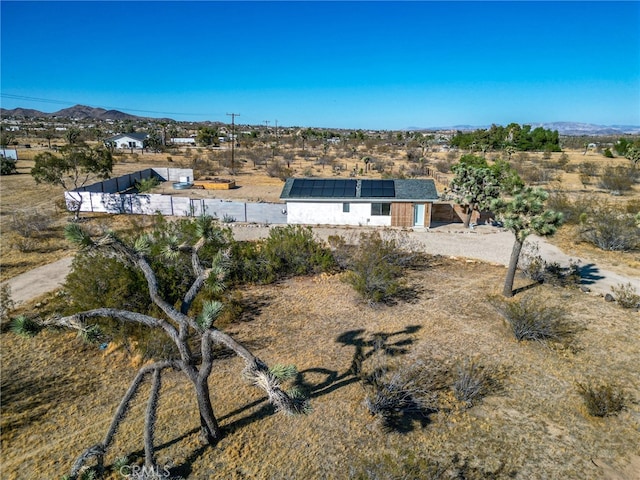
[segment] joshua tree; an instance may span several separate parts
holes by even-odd
[[[554,234],[562,222],[563,217],[562,213],[544,209],[544,203],[548,196],[547,192],[539,188],[525,187],[516,193],[511,200],[497,199],[492,202],[492,209],[503,222],[505,227],[511,230],[515,234],[515,239],[503,291],[504,297],[513,297],[513,288],[514,278],[523,244],[528,236],[533,233],[540,235],[547,236]]]
[[[77,224],[68,224],[65,235],[87,253],[100,252],[139,270],[146,280],[150,300],[162,314],[155,317],[138,312],[114,308],[99,308],[42,321],[39,327],[54,326],[71,328],[86,334],[96,334],[96,326],[91,324],[92,320],[111,319],[152,328],[165,335],[176,347],[176,353],[169,358],[158,360],[141,368],[122,399],[103,440],[85,450],[73,464],[69,477],[76,478],[87,461],[95,456],[98,469],[102,469],[104,455],[110,446],[121,422],[127,413],[133,398],[146,377],[152,377],[152,386],[145,416],[144,444],[146,468],[155,468],[154,433],[162,371],[171,369],[182,372],[192,384],[199,409],[201,438],[204,444],[214,444],[223,436],[211,403],[208,383],[214,360],[213,345],[220,344],[230,349],[243,359],[245,364],[243,375],[256,386],[265,390],[269,400],[278,410],[290,413],[303,413],[308,407],[307,401],[294,390],[287,393],[282,389],[281,381],[295,374],[294,366],[269,369],[267,365],[229,335],[215,327],[214,323],[223,309],[222,303],[216,300],[204,301],[200,313],[194,316],[191,307],[198,294],[205,290],[218,294],[223,289],[229,263],[229,254],[224,248],[224,231],[216,226],[210,217],[202,217],[192,222],[190,231],[181,236],[167,228],[153,235],[143,234],[130,244],[110,232],[95,240]],[[161,295],[159,277],[153,267],[152,255],[161,250],[165,258],[163,262],[175,262],[179,257],[191,270],[189,288],[181,299],[174,303]]]

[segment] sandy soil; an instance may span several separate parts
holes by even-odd
[[[296,278],[275,285],[243,288],[242,294],[252,312],[226,329],[268,363],[296,363],[300,372],[299,381],[309,390],[313,411],[308,417],[290,417],[274,414],[261,392],[241,380],[242,361],[222,356],[216,363],[210,384],[214,407],[227,436],[214,448],[202,448],[197,441],[197,418],[191,387],[179,374],[164,376],[156,436],[159,463],[173,465],[174,473],[193,480],[287,480],[372,478],[365,473],[372,466],[404,472],[408,454],[416,461],[430,459],[449,467],[454,460],[466,466],[466,477],[528,480],[601,478],[635,480],[640,429],[637,315],[572,289],[553,289],[543,286],[535,292],[551,304],[564,304],[580,330],[566,347],[516,342],[502,319],[485,299],[503,279],[504,267],[469,260],[440,258],[424,269],[408,274],[408,286],[415,290],[415,300],[388,307],[371,308],[361,303],[351,288],[341,281],[340,275]],[[121,351],[83,345],[71,334],[48,332],[30,340],[2,333],[2,477],[8,479],[58,478],[67,472],[77,455],[103,437],[113,412],[136,371]],[[402,369],[432,357],[445,366],[470,357],[500,373],[502,389],[467,411],[452,403],[450,408],[421,419],[408,421],[401,431],[385,432],[363,406],[366,391],[349,369],[359,351],[368,356],[375,334],[385,333],[383,361]],[[602,419],[589,417],[575,387],[576,381],[608,379],[623,386],[633,400],[619,416]],[[123,454],[140,460],[142,444],[142,419],[149,388],[145,387],[119,431],[112,450],[105,459],[107,467]],[[367,368],[374,367],[373,357],[362,364]]]

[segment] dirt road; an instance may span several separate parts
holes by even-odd
[[[514,237],[510,232],[487,226],[480,226],[472,230],[466,230],[458,225],[447,225],[426,230],[407,231],[409,241],[419,245],[428,253],[452,257],[461,257],[475,259],[505,266],[508,264]],[[595,294],[603,295],[611,292],[611,287],[630,282],[640,293],[640,276],[626,277],[611,271],[601,269],[588,259],[567,256],[560,249],[535,236],[531,236],[526,242],[536,242],[539,247],[539,253],[545,260],[557,262],[562,265],[568,265],[570,260],[577,261],[581,267],[582,283]],[[62,284],[70,268],[72,258],[70,257],[32,270],[7,281],[11,288],[12,299],[17,303],[31,300],[56,289]],[[236,240],[253,240],[265,237],[269,234],[270,226],[235,224],[232,227]],[[366,228],[354,228],[316,227],[314,231],[318,237],[325,240],[331,235],[356,236]]]

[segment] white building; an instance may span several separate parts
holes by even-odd
[[[420,227],[429,227],[431,223],[432,205],[438,198],[434,181],[428,179],[388,180],[322,179],[288,178],[279,199],[286,201],[287,224],[381,226]]]
[[[115,146],[115,148],[126,149],[133,149],[135,148],[140,149],[144,149],[144,141],[150,136],[145,133],[130,133],[126,134],[121,134],[110,137],[104,140],[105,146],[110,144]]]
[[[17,151],[16,149],[9,149],[4,148],[0,149],[0,156],[6,159],[16,161],[18,160],[18,156]]]

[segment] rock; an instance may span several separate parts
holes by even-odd
[[[604,297],[605,302],[614,302],[615,300],[615,298],[610,293],[606,293]]]
[[[584,285],[582,285],[581,284],[580,289],[583,293],[587,293],[591,292],[591,289],[588,287]]]

